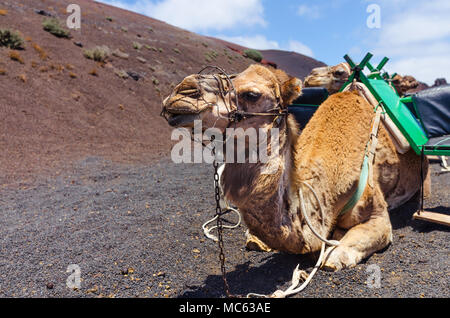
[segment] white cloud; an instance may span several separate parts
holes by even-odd
[[[245,47],[262,50],[275,49],[280,49],[278,42],[269,40],[263,35],[247,36],[231,36],[219,35],[215,36],[222,39]]]
[[[176,26],[192,31],[206,31],[211,30],[220,31],[245,26],[265,26],[266,22],[263,17],[264,11],[262,0],[224,0],[165,0],[157,2],[140,0],[137,0],[132,3],[126,2],[122,0],[99,0],[106,3],[155,18]]]
[[[321,13],[319,7],[317,6],[310,6],[302,4],[297,9],[297,15],[304,17],[306,17],[312,19],[317,19],[321,17]]]
[[[388,70],[393,73],[394,72],[401,74],[411,74],[420,81],[426,82],[427,84],[432,85],[435,79],[444,77],[448,80],[450,77],[450,61],[448,53],[447,55],[438,56],[422,57],[409,57],[397,59],[389,65]]]
[[[307,46],[299,41],[291,40],[289,43],[288,49],[291,51],[293,51],[310,57],[314,57],[313,51]]]
[[[292,51],[308,56],[313,57],[314,55],[312,50],[306,45],[298,41],[292,40],[286,45],[281,45],[276,41],[271,40],[267,39],[264,35],[244,36],[231,36],[219,35],[215,37],[217,37],[230,42],[238,44],[245,47],[261,50],[271,50],[269,49],[280,50]]]
[[[372,52],[379,56],[389,56],[391,60],[387,67],[390,71],[414,76],[419,80],[431,85],[438,76],[450,79],[450,2],[446,0],[432,0],[425,2],[416,0],[407,2],[400,0],[392,2],[384,0],[381,4],[381,11],[382,25]]]

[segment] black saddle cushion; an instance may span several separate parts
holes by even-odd
[[[326,88],[318,87],[308,87],[302,89],[302,95],[296,99],[293,103],[294,104],[319,105],[321,104],[328,98],[329,94],[327,89]]]
[[[413,99],[417,114],[420,119],[425,130],[429,138],[438,137],[450,134],[450,85],[444,85],[421,91],[413,95]]]
[[[311,118],[315,112],[317,110],[318,106],[298,106],[292,105],[288,107],[288,113],[293,114],[296,120],[299,124],[300,125],[300,129],[304,129],[304,128]]]

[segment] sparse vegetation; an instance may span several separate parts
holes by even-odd
[[[169,60],[171,64],[174,64],[175,62],[175,60],[171,58]]]
[[[133,48],[137,50],[140,50],[143,46],[142,44],[137,42],[133,42]]]
[[[215,61],[219,54],[216,51],[212,50],[211,51],[205,52],[205,59],[208,63],[212,63],[210,62]]]
[[[117,76],[123,79],[128,79],[129,75],[127,74],[128,73],[122,70],[116,69],[114,72]]]
[[[127,59],[129,58],[129,54],[126,53],[121,51],[122,50],[117,49],[113,51],[112,55],[123,59]]]
[[[113,20],[113,18],[108,16],[107,18],[106,16],[106,20],[110,22],[114,21]]]
[[[27,78],[25,74],[21,74],[18,76],[19,80],[20,80],[24,83],[28,82],[27,81]]]
[[[108,46],[104,45],[102,46],[97,46],[94,48],[89,50],[85,50],[83,51],[83,55],[87,58],[95,61],[104,63],[111,54],[111,52]]]
[[[127,31],[128,33],[128,29],[125,27],[121,27],[121,31],[126,33]]]
[[[26,64],[25,63],[22,57],[21,56],[18,51],[13,50],[9,52],[9,55],[10,59],[18,62],[22,64]]]
[[[93,68],[89,73],[89,75],[96,76],[98,76],[98,73],[96,68]]]
[[[64,67],[62,64],[54,63],[53,62],[50,66],[51,70],[55,70],[61,73],[63,72],[65,68]]]
[[[142,63],[144,64],[148,62],[147,61],[145,58],[141,57],[137,57],[137,60]]]
[[[202,42],[202,44],[206,49],[208,46],[208,44],[204,42]]]
[[[178,54],[181,54],[181,51],[177,48],[173,48],[173,51]]]
[[[75,73],[71,72],[70,71],[69,76],[73,79],[78,77]]]
[[[146,49],[154,51],[154,52],[158,52],[158,49],[155,47],[149,45],[145,45],[145,47]]]
[[[62,38],[69,38],[71,37],[70,32],[62,27],[58,19],[54,18],[48,18],[44,20],[42,24],[44,30],[52,34],[57,37]]]
[[[263,58],[262,53],[258,51],[253,49],[248,49],[244,51],[244,53],[246,57],[251,59],[257,62],[261,62]]]
[[[8,12],[8,11],[4,9],[0,9],[0,16],[6,16]]]
[[[6,75],[7,73],[8,72],[4,69],[0,67],[0,76]]]
[[[23,49],[24,40],[22,38],[19,33],[20,32],[10,30],[8,29],[0,29],[0,46],[7,47],[11,49],[17,50],[18,49]]]
[[[48,56],[44,49],[37,44],[35,43],[33,43],[32,46],[39,54],[39,55],[41,59],[41,60],[45,60],[49,57]]]
[[[163,48],[160,48],[157,50],[161,53],[163,53],[164,52]]]
[[[152,81],[155,86],[158,86],[160,83],[158,79],[154,77],[153,76]]]

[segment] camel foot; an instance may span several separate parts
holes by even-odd
[[[340,246],[336,247],[333,246],[328,248],[325,253],[324,261],[322,267],[324,270],[331,271],[338,271],[342,269],[347,268],[353,267],[357,265],[361,259],[361,255],[355,250],[344,246]]]
[[[249,231],[246,231],[245,236],[246,234],[246,248],[249,250],[256,251],[269,252],[273,251],[273,250],[258,238],[255,236],[249,233]]]

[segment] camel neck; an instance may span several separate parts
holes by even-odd
[[[222,185],[226,199],[238,207],[247,226],[253,234],[274,249],[294,253],[304,253],[313,251],[320,247],[320,241],[314,236],[300,216],[300,204],[298,194],[298,188],[293,183],[291,179],[298,169],[294,163],[292,150],[297,143],[299,130],[294,120],[289,120],[280,130],[280,147],[279,156],[272,158],[266,163],[249,164],[227,163],[222,176]],[[315,228],[321,232],[323,231],[318,215],[313,212],[317,210],[317,203],[311,192],[305,190],[304,201]],[[267,174],[262,173],[268,166],[277,167],[275,173]]]
[[[289,124],[281,122],[279,135],[280,143],[279,155],[269,159],[267,163],[226,163],[222,178],[222,185],[226,199],[236,205],[241,212],[244,220],[251,232],[264,241],[271,244],[274,248],[281,250],[285,244],[284,239],[289,233],[290,226],[289,205],[290,174],[292,167],[292,156],[291,151],[292,139],[298,136],[291,136]]]

